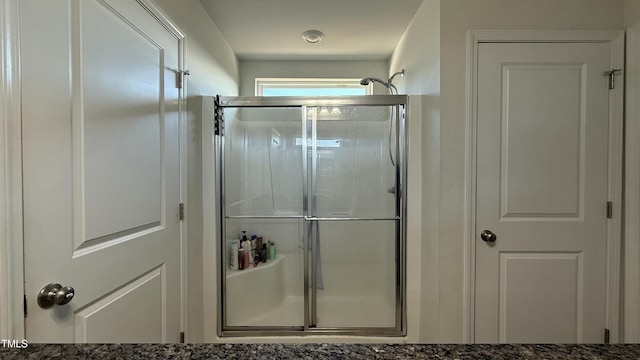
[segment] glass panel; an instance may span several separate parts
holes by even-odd
[[[316,131],[309,125],[309,148],[311,160],[316,159],[315,178],[311,188],[311,205],[310,214],[320,217],[363,218],[392,218],[396,216],[395,181],[396,138],[395,124],[396,107],[382,106],[358,106],[354,107],[324,107],[310,108],[306,117],[316,124]]]
[[[396,221],[378,221],[318,221],[312,225],[319,230],[314,232],[315,241],[316,277],[316,297],[317,316],[316,323],[318,328],[351,327],[380,327],[393,328],[396,324]]]
[[[339,96],[362,95],[366,95],[366,89],[360,86],[352,88],[342,87],[313,87],[310,86],[306,87],[285,87],[269,88],[267,87],[263,88],[263,96]]]
[[[225,201],[227,216],[285,216],[302,215],[302,145],[299,140],[301,136],[301,108],[245,108],[239,109],[227,108],[225,112]]]
[[[319,328],[395,328],[399,314],[397,272],[399,220],[387,220],[399,214],[395,192],[398,156],[396,126],[399,106],[320,106],[306,108],[306,134],[302,133],[303,126],[301,108],[225,108],[224,165],[224,243],[222,247],[224,329],[235,330],[239,327],[249,330],[253,327],[294,327],[301,329],[305,323],[305,294],[309,296],[309,322]],[[260,255],[239,256],[243,229],[247,236],[260,235],[264,244],[274,241],[276,254],[264,262]],[[303,235],[311,235],[312,252],[306,254],[311,263],[305,263]],[[324,218],[344,218],[340,221],[304,221],[305,210],[309,215]],[[308,209],[302,209],[307,187],[309,191]],[[379,219],[354,221],[346,218],[368,218]]]
[[[225,270],[225,318],[227,326],[304,326],[303,277],[303,220],[291,219],[227,219],[225,223],[227,236],[226,242]],[[242,231],[246,231],[247,238],[251,239],[252,235],[257,235],[255,242],[260,243],[258,236],[262,236],[262,243],[266,245],[267,260],[262,259],[254,267],[255,261],[239,262],[237,253],[245,251],[236,251],[236,246],[248,246],[249,241],[240,243],[242,239]],[[246,263],[248,267],[240,270]]]

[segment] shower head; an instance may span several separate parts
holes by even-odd
[[[378,78],[372,77],[368,77],[370,78],[365,78],[360,81],[360,83],[361,85],[366,86],[370,84],[372,82],[376,82],[381,84],[387,88],[389,88],[389,84],[386,82]]]
[[[391,94],[397,94],[397,89],[392,83],[393,79],[397,76],[399,75],[404,78],[404,74],[405,72],[403,68],[401,71],[395,73],[390,77],[388,81],[384,81],[384,80],[378,78],[372,77],[365,78],[360,81],[360,85],[365,86],[369,85],[372,82],[376,82],[381,84],[387,88]]]

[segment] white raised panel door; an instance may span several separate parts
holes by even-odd
[[[607,235],[608,144],[609,108],[608,79],[602,73],[610,68],[610,43],[480,43],[478,53],[477,193],[476,226],[475,343],[562,343],[603,342],[605,319]],[[480,233],[490,229],[498,238],[492,243],[483,241]]]
[[[180,227],[178,215],[179,191],[179,91],[176,87],[180,40],[159,23],[138,1],[38,1],[20,1],[23,92],[25,291],[27,297],[26,338],[33,342],[178,342],[180,334]],[[75,288],[75,297],[67,304],[44,309],[37,305],[36,298],[41,288],[51,282]]]

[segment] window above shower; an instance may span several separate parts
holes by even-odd
[[[255,92],[256,96],[339,96],[370,95],[374,92],[371,84],[366,86],[360,84],[361,79],[337,79],[315,78],[256,78],[255,83]]]

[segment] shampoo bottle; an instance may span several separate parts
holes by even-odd
[[[257,242],[256,247],[256,253],[257,261],[259,262],[263,262],[262,251],[264,242],[263,241],[263,237],[259,235],[258,235],[256,239]]]
[[[250,260],[251,245],[249,240],[243,242],[244,258],[244,269],[249,268]]]
[[[269,255],[268,255],[270,260],[272,260],[276,258],[276,246],[274,242],[270,241],[269,242],[269,246],[270,244],[268,251]]]
[[[238,254],[239,248],[239,244],[238,240],[234,240],[230,242],[229,257],[229,265],[232,271],[233,270],[238,270],[238,261],[239,257]]]
[[[245,250],[243,249],[239,249],[238,254],[237,261],[238,269],[240,270],[244,270],[245,266],[244,267],[245,261]]]
[[[263,244],[260,253],[260,257],[262,262],[265,263],[267,262],[267,256],[268,258],[267,251],[267,245],[265,244]]]
[[[256,244],[257,240],[257,236],[256,235],[252,235],[251,238],[251,254],[250,259],[252,263],[255,263],[255,260],[258,253],[257,252]]]

